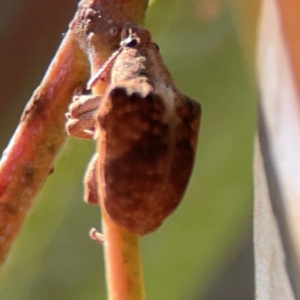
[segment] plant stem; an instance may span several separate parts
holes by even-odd
[[[104,237],[104,257],[106,268],[106,278],[108,298],[110,300],[145,300],[142,266],[139,243],[139,236],[129,232],[125,229],[117,225],[108,215],[104,206],[103,201],[100,201],[102,216],[102,229]],[[108,84],[108,82],[99,81],[93,89],[93,94],[98,95],[103,95]],[[94,57],[93,62],[92,69],[94,73],[98,71],[95,66],[99,65],[96,57]],[[100,172],[99,170],[100,164],[98,159],[98,178],[100,178]],[[98,145],[101,145],[101,134],[98,138]],[[98,186],[98,194],[101,194],[101,186]],[[98,152],[100,147],[98,147]]]
[[[96,53],[97,59],[96,69],[108,57],[118,43],[119,36],[112,37],[108,28],[112,21],[115,27],[122,27],[125,22],[142,23],[147,6],[147,0],[81,0],[76,14],[69,27],[68,31],[43,80],[29,101],[17,129],[0,161],[0,264],[3,262],[11,244],[17,235],[23,223],[25,217],[32,204],[35,197],[48,176],[53,170],[53,162],[63,143],[66,136],[64,127],[66,119],[65,113],[74,92],[78,88],[84,88],[89,75],[89,67],[88,56],[84,51]],[[89,34],[92,29],[95,33],[93,40]],[[101,17],[93,17],[101,11]]]
[[[64,128],[65,118],[65,113],[73,92],[76,88],[81,87],[88,77],[88,69],[82,62],[82,54],[78,47],[73,41],[72,33],[68,32],[40,85],[36,90],[28,103],[22,116],[18,127],[3,155],[0,162],[0,264],[3,262],[12,242],[17,235],[34,198],[53,168],[53,160],[60,149],[66,136]],[[66,76],[69,74],[74,74],[71,76]]]
[[[108,299],[113,300],[141,300],[145,299],[145,293],[144,288],[142,267],[138,236],[129,232],[115,224],[107,214],[104,208],[102,208],[102,228],[104,235],[105,242],[104,243],[104,254],[106,266],[106,278],[108,295],[109,295]]]

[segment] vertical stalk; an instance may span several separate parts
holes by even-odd
[[[102,229],[104,237],[104,256],[106,272],[106,278],[108,298],[110,300],[145,300],[145,295],[142,266],[139,243],[139,236],[129,232],[125,229],[117,225],[108,215],[102,201],[100,201],[102,217]],[[107,86],[107,82],[103,82],[99,81],[93,90],[93,94],[102,96]],[[93,72],[97,71],[95,67],[98,63],[97,58],[94,58],[92,68]],[[98,141],[99,144],[102,141]]]
[[[145,298],[142,268],[139,244],[139,237],[116,225],[106,212],[104,205],[100,202],[103,226],[102,229],[104,236],[104,256],[106,268],[106,277],[108,297],[109,300],[144,300]],[[95,33],[98,39],[90,39],[91,43],[88,47],[88,55],[90,59],[91,71],[91,77],[93,77],[103,63],[103,56],[98,54],[103,53],[103,39],[110,34],[109,26],[112,25],[120,29],[127,22],[137,24],[141,24],[144,18],[148,2],[147,0],[125,0],[103,1],[99,0],[99,6],[97,10],[101,11],[102,18],[97,18],[97,22],[104,22],[102,27],[95,27]],[[103,96],[109,82],[105,81],[98,81],[93,90],[93,95]],[[106,57],[112,52],[110,47]],[[101,137],[99,137],[97,143],[101,143]],[[112,37],[105,39],[109,42]]]
[[[108,299],[113,300],[141,300],[145,299],[145,295],[140,251],[139,242],[139,237],[136,235],[131,233],[115,224],[107,214],[104,208],[102,208],[102,228],[105,240],[104,245],[104,255],[106,267],[106,278],[108,294],[109,295]]]

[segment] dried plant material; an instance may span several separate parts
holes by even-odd
[[[272,0],[265,0],[263,4],[260,30],[258,56],[259,88],[260,92],[259,113],[259,148],[263,161],[255,171],[256,183],[256,191],[263,190],[268,192],[270,197],[261,194],[265,202],[270,201],[269,206],[273,208],[268,210],[270,223],[268,227],[262,225],[264,221],[263,214],[255,215],[256,247],[255,255],[256,265],[257,299],[298,299],[300,295],[300,286],[299,282],[300,270],[300,229],[299,225],[300,213],[300,187],[299,183],[300,173],[300,161],[299,157],[300,149],[300,127],[299,84],[294,68],[293,56],[290,51],[288,40],[283,27],[284,20],[279,2]],[[274,232],[277,232],[277,225],[280,235],[277,241],[273,243]],[[268,236],[269,240],[259,243],[259,238],[262,235]],[[256,196],[255,201],[257,208],[263,201]],[[264,176],[265,171],[266,182],[258,179]],[[275,246],[279,239],[281,247]],[[264,262],[263,267],[258,263]],[[266,287],[265,281],[269,281]]]
[[[254,161],[254,169],[256,173],[254,184],[255,190],[254,217],[254,238],[255,262],[256,266],[255,271],[256,298],[259,300],[272,299],[280,299],[293,300],[295,299],[286,264],[286,256],[283,245],[284,240],[282,238],[280,234],[279,225],[274,213],[271,203],[272,192],[269,190],[268,185],[265,168],[261,154],[261,147],[257,138]],[[279,298],[274,298],[275,294]]]

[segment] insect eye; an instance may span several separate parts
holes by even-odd
[[[118,32],[118,31],[117,27],[113,26],[109,29],[109,33],[113,36],[115,36]]]
[[[134,47],[138,45],[138,41],[135,39],[133,39],[131,40],[125,44],[125,46],[130,47]]]

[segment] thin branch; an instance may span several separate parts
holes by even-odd
[[[70,99],[75,88],[83,85],[86,80],[88,75],[87,68],[82,65],[81,53],[72,40],[70,32],[64,40],[56,56],[48,70],[40,86],[35,92],[27,105],[22,117],[19,125],[13,137],[4,153],[0,163],[0,263],[2,263],[9,248],[11,243],[17,234],[21,226],[23,220],[32,203],[33,199],[43,184],[50,173],[52,172],[53,160],[60,148],[65,138],[64,125],[65,121],[64,114],[66,110]],[[72,76],[66,76],[69,74],[75,74]]]
[[[52,172],[54,159],[61,147],[65,138],[65,113],[73,93],[78,88],[83,88],[89,77],[89,59],[95,52],[97,57],[92,64],[96,69],[105,61],[112,51],[117,47],[119,38],[118,32],[125,22],[141,23],[144,18],[147,5],[146,0],[94,0],[82,0],[79,4],[77,13],[70,25],[69,30],[46,74],[42,82],[29,101],[22,117],[21,121],[0,162],[0,263],[3,262],[11,244],[21,228],[24,219],[35,197],[48,176]],[[113,25],[115,30],[111,30]]]
[[[104,241],[104,258],[106,269],[106,278],[108,299],[113,300],[145,300],[145,293],[142,266],[139,243],[139,236],[129,232],[125,229],[117,225],[110,217],[107,213],[103,203],[100,201],[102,216],[102,229]],[[93,88],[93,94],[101,96],[107,87],[108,82],[99,80]],[[92,79],[98,71],[96,67],[99,59],[97,51],[96,51],[91,54],[92,68]],[[97,144],[101,143],[100,139]]]
[[[144,283],[139,243],[139,237],[123,228],[119,227],[108,215],[102,202],[101,201],[102,223],[102,228],[104,239],[104,244],[106,272],[106,276],[108,299],[115,300],[141,300],[145,299]],[[106,86],[102,81],[99,81],[93,90],[93,94],[98,95],[102,95]]]
[[[108,215],[103,206],[102,211],[102,228],[105,240],[104,245],[105,254],[106,274],[107,289],[109,297],[108,299],[115,300],[144,300],[145,296],[143,275],[141,259],[139,243],[139,237],[136,235],[131,233],[115,224]]]

